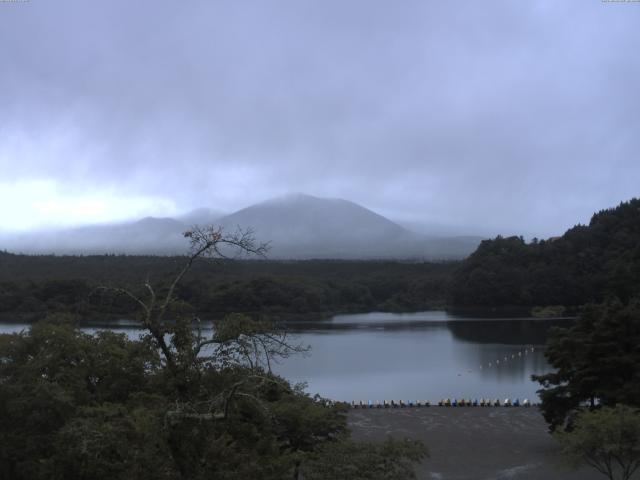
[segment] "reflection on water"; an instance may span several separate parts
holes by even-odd
[[[285,326],[295,334],[297,342],[311,346],[311,355],[287,358],[274,367],[277,372],[294,382],[308,382],[308,392],[339,400],[429,400],[433,402],[443,397],[535,398],[538,385],[530,380],[531,375],[550,371],[542,352],[550,328],[556,326],[570,326],[573,320],[501,319],[485,319],[456,316],[439,311],[404,314],[376,313],[335,316],[326,320],[310,322],[290,322]],[[110,322],[107,328],[126,333],[131,339],[144,332],[137,325],[128,321]],[[15,332],[28,327],[23,324],[1,324],[0,332]],[[82,329],[90,333],[106,326],[91,325]]]
[[[558,319],[550,320],[506,318],[494,319],[462,317],[438,311],[405,314],[378,313],[336,316],[326,321],[289,325],[297,334],[300,342],[312,346],[312,357],[285,361],[276,370],[293,381],[307,381],[309,392],[341,400],[437,400],[443,397],[513,397],[535,399],[538,385],[530,380],[531,375],[548,372],[550,368],[543,355],[543,347],[551,327],[572,325],[572,319]]]
[[[447,322],[447,327],[458,340],[474,343],[525,345],[543,345],[546,341],[549,329],[553,327],[568,327],[574,320],[565,320],[513,319],[511,320],[479,320]]]

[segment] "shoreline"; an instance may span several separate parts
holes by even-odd
[[[546,316],[535,316],[522,314],[509,316],[500,315],[490,316],[486,311],[483,315],[478,312],[466,312],[470,317],[464,317],[465,313],[444,307],[439,308],[395,311],[369,310],[358,311],[354,310],[349,311],[301,313],[284,313],[263,315],[263,319],[282,325],[321,324],[326,323],[334,317],[340,316],[374,314],[407,315],[431,312],[442,312],[447,315],[453,315],[453,318],[438,320],[428,320],[432,322],[441,322],[445,323],[454,322],[493,321],[499,322],[516,320],[525,321],[577,320],[578,315]],[[136,316],[137,312],[131,312],[128,318],[121,314],[113,315],[106,315],[97,311],[93,321],[84,314],[79,314],[72,312],[0,312],[0,324],[35,323],[45,318],[48,314],[53,313],[69,314],[79,317],[79,324],[84,325],[106,326],[113,324],[127,326],[136,326],[141,323],[132,318]],[[206,313],[200,317],[205,324],[220,320],[230,313],[215,312],[217,313]],[[233,312],[249,316],[260,315],[256,312]]]
[[[431,408],[351,409],[348,413],[348,423],[355,441],[382,441],[387,436],[423,440],[431,456],[415,467],[416,479],[423,480],[598,480],[604,477],[596,471],[587,467],[572,471],[565,467],[554,439],[548,432],[546,423],[537,407],[456,408],[430,407]]]

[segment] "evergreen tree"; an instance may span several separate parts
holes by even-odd
[[[633,406],[640,406],[640,300],[636,299],[625,305],[617,299],[598,305],[591,305],[586,308],[575,325],[570,328],[555,330],[547,343],[545,354],[549,362],[556,370],[548,374],[532,377],[544,387],[539,392],[542,402],[542,411],[551,429],[563,426],[571,426],[571,418],[581,405],[606,405],[611,406],[621,403]]]

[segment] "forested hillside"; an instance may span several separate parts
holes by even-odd
[[[410,263],[387,261],[210,261],[200,258],[178,289],[179,298],[195,311],[215,317],[232,312],[257,313],[264,315],[320,315],[335,312],[378,310],[392,311],[425,309],[443,306],[446,300],[451,274],[457,263]],[[116,256],[28,256],[0,253],[0,314],[6,317],[15,314],[25,315],[49,311],[69,311],[86,316],[98,314],[125,315],[136,310],[136,306],[124,297],[107,296],[95,288],[101,286],[126,287],[135,291],[148,279],[160,288],[167,285],[185,261],[184,257]]]
[[[526,243],[522,237],[498,238],[484,241],[474,253],[460,264],[454,275],[451,287],[451,300],[454,305],[465,306],[480,306],[513,305],[521,306],[550,305],[578,306],[590,302],[597,302],[612,294],[625,302],[640,291],[640,199],[633,199],[614,208],[603,210],[593,215],[589,225],[577,225],[566,232],[562,237],[545,240],[536,240]]]

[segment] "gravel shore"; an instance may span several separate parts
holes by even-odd
[[[529,480],[601,480],[605,478],[590,467],[571,472],[562,464],[557,445],[547,431],[547,425],[536,407],[434,407],[418,408],[374,409],[354,409],[349,412],[349,423],[355,440],[382,440],[388,435],[398,438],[420,439],[429,447],[430,457],[416,468],[418,480],[500,480],[506,479]]]

